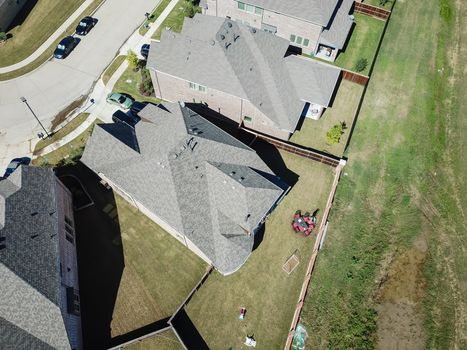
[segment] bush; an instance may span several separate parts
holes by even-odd
[[[135,70],[137,70],[138,66],[138,58],[136,54],[136,53],[131,50],[129,50],[127,54],[127,58],[126,58],[129,64],[129,66]]]
[[[0,32],[0,42],[4,42],[8,39],[8,35],[4,32]]]
[[[326,143],[330,145],[334,144],[339,143],[340,139],[346,128],[345,122],[341,122],[340,124],[337,124],[332,127],[326,134]]]
[[[193,18],[196,13],[195,7],[193,3],[190,1],[186,1],[185,6],[184,13],[186,17]]]
[[[139,90],[141,94],[145,96],[149,96],[153,94],[154,93],[154,89],[150,75],[149,70],[145,68],[144,67],[141,71],[142,82],[139,87]]]
[[[355,65],[354,70],[357,72],[361,72],[365,70],[368,64],[368,60],[365,58],[360,58]]]

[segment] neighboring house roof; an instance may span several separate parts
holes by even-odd
[[[326,28],[322,32],[319,39],[319,43],[338,49],[342,49],[346,41],[350,31],[354,22],[349,14],[352,6],[355,0],[343,0],[339,8],[331,20],[330,25]]]
[[[138,115],[143,119],[135,126],[135,133],[139,148],[139,153],[120,140],[122,134],[131,135],[132,129],[121,122],[110,128],[105,124],[96,126],[80,160],[97,173],[103,175],[161,219],[190,240],[209,258],[220,272],[227,274],[236,271],[250,255],[254,241],[253,236],[245,233],[255,229],[264,216],[283,193],[279,180],[253,150],[186,107],[165,103],[164,108],[148,105]]]
[[[305,102],[320,103],[314,100],[317,96],[313,94],[306,96],[302,93],[303,82],[292,79],[284,58],[289,46],[289,41],[266,32],[227,19],[197,14],[193,19],[186,18],[182,32],[178,34],[167,31],[163,32],[161,42],[152,42],[146,67],[240,97],[249,101],[281,129],[293,132],[301,116]],[[318,97],[324,94],[332,96],[335,87],[321,91]],[[315,70],[318,66],[309,59],[310,64],[306,69]],[[339,73],[340,69],[326,66],[328,71]],[[319,85],[319,81],[310,80],[304,84]],[[315,75],[310,73],[311,78]]]
[[[61,303],[61,287],[56,193],[56,177],[51,169],[21,166],[6,179],[0,181],[0,271],[3,280],[0,284],[0,348],[63,349],[71,349],[60,307]]]

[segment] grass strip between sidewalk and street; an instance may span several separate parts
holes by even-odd
[[[171,1],[172,0],[162,0],[157,7],[154,12],[150,15],[149,20],[145,21],[145,23],[140,27],[139,32],[140,35],[144,36],[147,32],[149,30],[149,26],[155,22]],[[145,25],[149,25],[146,28]]]

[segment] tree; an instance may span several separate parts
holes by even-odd
[[[365,58],[360,58],[355,65],[354,70],[357,72],[361,72],[365,70],[368,64],[368,60]]]
[[[345,122],[341,122],[341,123],[334,125],[326,134],[326,143],[330,145],[334,144],[339,143],[340,139],[346,128],[346,126]]]
[[[131,50],[129,50],[127,54],[127,58],[126,58],[129,64],[129,66],[135,70],[137,69],[138,65],[138,58],[136,54],[136,53]]]

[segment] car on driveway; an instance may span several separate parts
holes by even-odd
[[[76,28],[75,32],[79,35],[83,35],[83,36],[89,33],[90,30],[94,27],[98,20],[89,16],[87,16],[82,19],[81,20]]]
[[[61,40],[54,52],[54,57],[58,59],[63,59],[67,57],[73,50],[78,44],[80,40],[77,38],[70,36],[68,36]]]
[[[124,123],[133,128],[141,119],[140,117],[131,113],[130,112],[126,113],[120,110],[118,110],[112,115],[112,119],[114,123]]]
[[[124,109],[129,109],[134,101],[133,99],[120,93],[112,92],[107,96],[106,100],[108,103],[116,105]]]
[[[150,44],[143,44],[140,50],[140,52],[141,56],[143,56],[146,60],[148,57],[150,46]]]
[[[24,157],[20,158],[13,158],[7,167],[5,172],[3,178],[7,178],[10,175],[22,164],[27,165],[30,163],[31,159],[32,158],[27,157]]]

